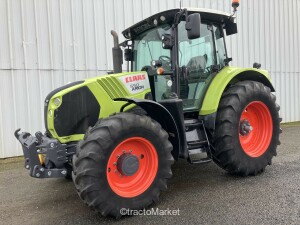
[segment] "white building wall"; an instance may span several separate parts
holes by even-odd
[[[13,132],[19,127],[31,132],[43,130],[43,100],[50,91],[69,82],[103,74],[112,69],[112,58],[111,54],[112,40],[109,30],[114,29],[119,33],[127,27],[157,12],[172,8],[179,7],[179,0],[0,0],[0,158],[22,155],[20,144],[14,139]],[[300,121],[300,105],[299,101],[300,93],[299,55],[300,49],[300,0],[243,0],[239,9],[237,19],[239,34],[227,39],[229,55],[233,57],[232,65],[251,67],[254,61],[262,63],[263,68],[269,70],[277,91],[278,100],[281,106],[281,114],[285,122]],[[183,0],[183,5],[189,7],[200,7],[216,9],[228,12],[232,10],[230,0]]]

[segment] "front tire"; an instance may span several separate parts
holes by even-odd
[[[120,113],[100,121],[91,129],[88,131],[84,139],[78,145],[76,154],[73,159],[73,179],[78,193],[82,200],[91,208],[100,212],[105,216],[110,215],[119,218],[121,215],[119,210],[123,208],[130,209],[142,209],[159,200],[159,196],[162,190],[166,190],[167,186],[167,179],[172,176],[171,167],[174,160],[171,154],[173,148],[168,139],[168,135],[157,122],[146,116],[137,115],[130,113]]]
[[[270,89],[261,83],[252,81],[239,82],[228,89],[223,95],[220,102],[217,114],[216,123],[216,128],[214,136],[212,154],[213,160],[222,168],[226,170],[230,173],[244,176],[251,175],[255,175],[263,171],[267,165],[271,165],[273,156],[276,156],[276,148],[279,143],[280,125],[279,111],[280,107],[276,103],[276,97],[271,93]]]

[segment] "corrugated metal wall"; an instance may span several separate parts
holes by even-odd
[[[43,130],[43,101],[48,92],[55,88],[72,81],[78,80],[93,76],[105,74],[107,70],[112,69],[111,51],[112,41],[110,34],[110,29],[114,29],[118,32],[138,21],[147,17],[154,13],[179,6],[179,0],[0,0],[0,158],[14,156],[22,154],[20,146],[13,136],[14,130],[20,127],[33,133],[38,130]],[[243,0],[239,9],[237,20],[239,29],[239,34],[226,40],[229,45],[229,53],[234,59],[231,65],[251,66],[254,61],[261,62],[264,68],[269,70],[276,88],[283,118],[286,122],[300,120],[300,105],[299,101],[300,93],[299,55],[300,49],[300,0]],[[183,0],[183,6],[211,8],[231,12],[231,0]]]

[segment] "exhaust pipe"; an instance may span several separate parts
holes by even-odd
[[[122,51],[119,45],[119,40],[117,32],[113,30],[111,30],[111,34],[113,37],[114,43],[114,47],[112,49],[113,63],[113,67],[114,73],[122,73],[123,56]]]

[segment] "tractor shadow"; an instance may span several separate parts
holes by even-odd
[[[233,187],[237,184],[248,183],[253,177],[244,177],[232,176],[213,163],[203,164],[204,165],[190,164],[184,160],[180,160],[172,166],[173,176],[168,183],[168,190],[161,194],[160,200],[157,204],[153,204],[148,208],[171,209],[181,209],[185,212],[194,205],[199,204],[199,200],[208,202],[218,202],[222,195],[215,195],[216,192],[223,192],[227,189]],[[119,222],[127,224],[138,223],[142,222],[147,224],[147,218],[151,218],[152,222],[159,219],[155,217],[139,216],[127,216],[123,217],[119,220],[110,217],[106,218],[102,217],[100,214],[89,209],[80,199],[76,193],[72,180],[56,179],[47,181],[47,189],[54,191],[54,193],[41,196],[41,204],[46,205],[48,209],[53,210],[52,215],[60,216],[60,223],[68,223],[72,224],[81,221],[85,224],[112,223]],[[52,217],[47,220],[50,221],[57,222]]]

